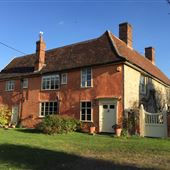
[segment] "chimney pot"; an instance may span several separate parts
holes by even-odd
[[[127,22],[119,24],[119,38],[127,44],[127,46],[131,47],[132,49],[132,26],[128,23]]]
[[[39,35],[39,39],[36,43],[36,59],[35,63],[34,70],[37,71],[41,70],[42,68],[45,64],[45,51],[46,45],[44,41],[43,40],[43,35],[42,37],[43,33],[44,32],[40,32]]]
[[[152,47],[148,47],[146,48],[145,49],[145,57],[151,61],[153,65],[154,64],[155,66],[155,49]]]

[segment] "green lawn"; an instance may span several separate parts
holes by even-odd
[[[14,129],[6,130],[0,129],[0,170],[4,170],[8,169],[10,170],[27,169],[44,170],[59,169],[90,170],[97,169],[95,170],[110,169],[170,169],[170,140],[143,138],[134,137],[130,138],[117,138],[112,136],[106,135],[96,135],[94,136],[86,134],[80,133],[75,133],[64,135],[57,135],[51,136],[45,135],[22,129]]]

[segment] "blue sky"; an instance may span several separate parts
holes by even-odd
[[[98,37],[103,34],[107,30],[109,30],[118,37],[118,25],[123,22],[129,22],[133,27],[133,47],[142,54],[144,54],[144,47],[153,46],[156,52],[156,64],[170,79],[170,5],[164,0],[102,0],[65,0],[61,1],[53,0],[13,0],[0,0],[0,41],[28,54],[35,52],[35,44],[38,39],[38,35],[40,31],[44,31],[44,38],[46,42],[47,49],[54,48]],[[11,61],[15,57],[23,55],[0,44],[0,70]]]

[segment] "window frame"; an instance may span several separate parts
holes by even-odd
[[[92,101],[88,100],[81,100],[80,103],[80,121],[85,122],[93,122],[93,112]],[[88,108],[85,109],[85,120],[82,120],[82,103],[85,102],[90,102],[91,104],[91,120],[87,120],[87,110]]]
[[[147,77],[143,75],[141,75],[140,78],[140,94],[146,94],[147,88]],[[144,83],[143,84],[141,80],[143,76]]]
[[[58,113],[59,109],[59,106],[58,101],[41,101],[39,104],[39,117],[42,118],[46,117],[48,115],[56,115],[60,113]],[[43,102],[44,104],[48,103],[53,103],[53,107],[54,107],[54,103],[56,103],[57,104],[56,113],[53,112],[52,114],[49,114],[50,110],[49,108],[50,108],[50,104],[49,104],[48,108],[49,106],[48,110],[48,114],[45,114],[46,110],[45,111],[46,106],[44,106],[43,115],[42,114],[42,106]],[[54,111],[54,108],[53,109]]]
[[[68,78],[67,73],[62,73],[61,76],[61,83],[62,85],[67,84]],[[65,75],[66,76],[65,79],[65,81],[63,81],[63,76]]]
[[[42,91],[51,90],[59,90],[60,88],[60,78],[59,74],[54,74],[56,75],[52,75],[42,76],[41,81],[41,89]],[[58,82],[58,88],[54,88],[54,89],[51,88],[51,84],[52,78],[53,78],[57,77],[58,79],[59,84]],[[46,89],[43,88],[44,80],[44,79],[48,79],[48,77],[50,81],[49,82],[49,88],[44,88]],[[46,80],[46,82],[47,82],[47,81]],[[54,82],[55,82],[55,81],[54,80]],[[55,84],[54,85],[55,87]],[[46,86],[47,86],[47,85],[46,84]]]
[[[28,87],[28,78],[23,78],[21,81],[21,85],[22,89],[27,89]],[[26,79],[26,86],[24,86],[24,82]]]
[[[15,81],[13,80],[7,80],[5,84],[5,91],[14,91],[15,85]],[[10,87],[10,88],[9,89],[9,87]],[[12,88],[11,89],[11,87],[12,87]]]
[[[82,68],[81,71],[81,80],[80,84],[81,88],[88,88],[93,87],[93,80],[92,76],[93,78],[92,69],[91,67],[85,67],[87,68]],[[88,71],[86,70],[90,69],[90,74],[91,72],[90,76],[91,74],[90,85],[90,86],[87,85],[88,81],[88,72],[87,74]],[[85,77],[85,85],[83,85],[83,70],[87,71],[86,72]]]

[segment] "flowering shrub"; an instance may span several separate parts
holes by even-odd
[[[10,123],[11,115],[12,114],[8,107],[5,105],[0,105],[0,126],[2,126],[2,127],[9,124]]]

